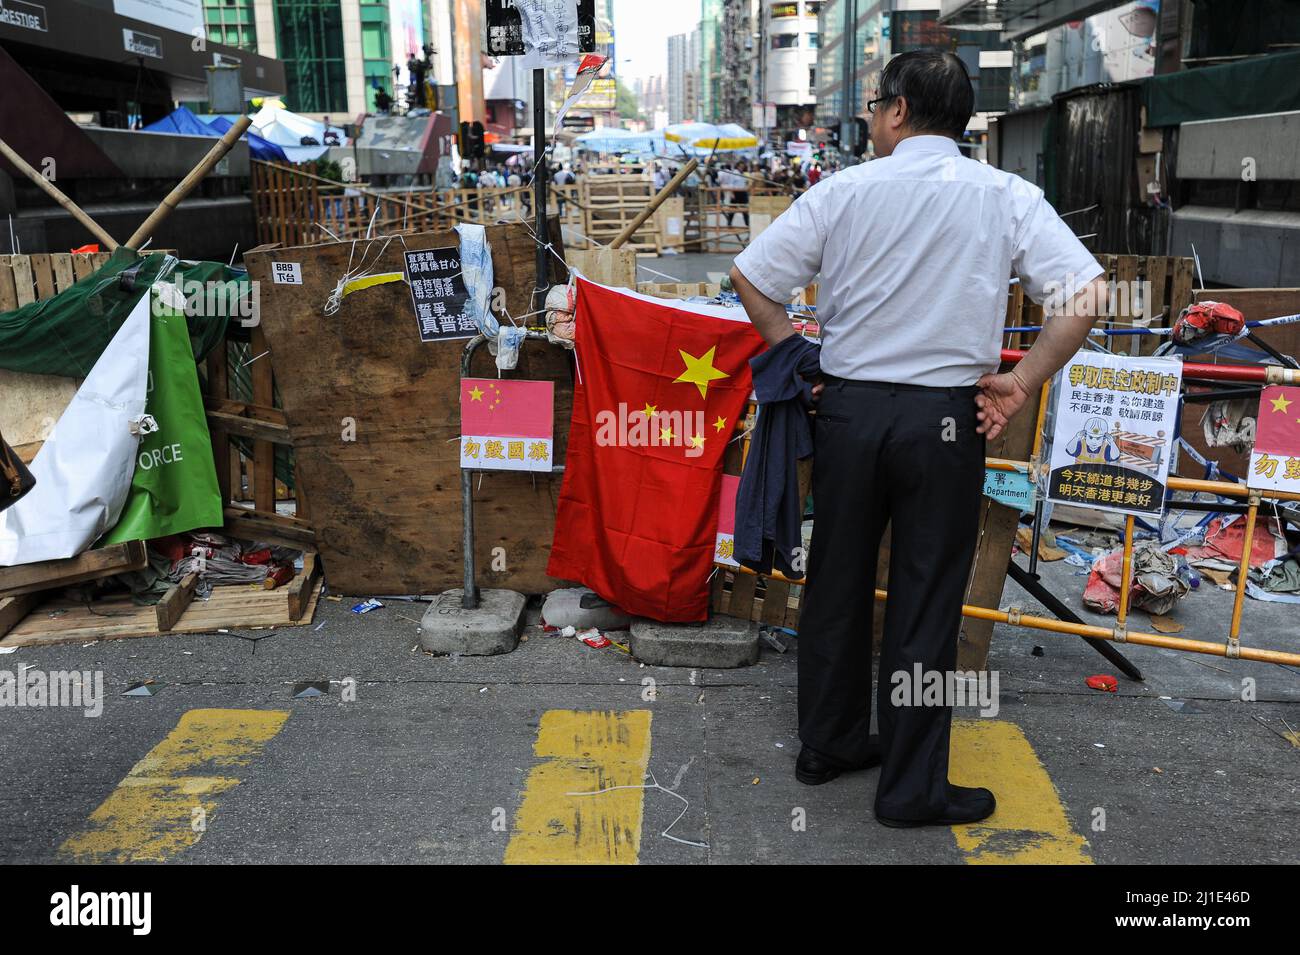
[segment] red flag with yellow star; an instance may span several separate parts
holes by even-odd
[[[1252,488],[1278,490],[1292,492],[1300,491],[1300,386],[1266,386],[1261,392],[1256,434],[1247,483]]]
[[[547,574],[582,583],[629,613],[663,621],[686,622],[707,620],[723,456],[752,390],[748,361],[765,347],[743,310],[662,300],[577,279],[576,346],[577,374],[565,472]]]

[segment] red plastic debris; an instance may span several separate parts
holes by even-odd
[[[1179,344],[1192,345],[1212,335],[1217,334],[1235,336],[1241,333],[1245,326],[1245,319],[1240,311],[1224,303],[1204,301],[1187,306],[1174,323],[1172,337]]]
[[[1117,692],[1118,683],[1115,677],[1108,675],[1101,674],[1087,677],[1085,681],[1086,685],[1093,689],[1108,692]]]

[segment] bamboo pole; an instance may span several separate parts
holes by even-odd
[[[1133,515],[1127,515],[1125,522],[1120,601],[1117,610],[1117,627],[1124,629],[1126,622],[1130,598],[1132,569],[1134,519]]]
[[[175,208],[219,162],[251,125],[251,117],[243,115],[235,122],[205,156],[164,199],[127,241],[128,248],[137,249],[144,243]]]
[[[1,138],[0,140],[0,152],[5,158],[52,198],[81,224],[112,251],[118,248],[119,243],[68,197],[43,175],[31,166]]]
[[[1243,604],[1255,529],[1259,500],[1257,496],[1252,496],[1249,503],[1242,552],[1238,568],[1238,579],[1235,594],[1229,637],[1229,644],[1234,646],[1238,643]]]
[[[671,196],[690,174],[694,172],[698,165],[698,159],[693,158],[685,164],[651,200],[645,208],[622,230],[610,244],[608,248],[619,248],[630,239],[641,226],[658,208],[665,200]]]

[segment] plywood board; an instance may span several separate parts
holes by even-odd
[[[78,385],[77,379],[19,372],[0,368],[0,432],[12,446],[42,442],[48,439],[57,421],[73,398]]]
[[[403,236],[401,241],[349,242],[277,249],[246,255],[252,278],[261,282],[263,325],[296,457],[296,474],[309,499],[317,549],[334,592],[356,595],[436,592],[462,585],[461,488],[458,448],[460,364],[466,340],[421,343],[408,285],[403,282],[376,285],[343,298],[337,314],[326,316],[322,307],[351,262],[373,273],[403,271],[401,251],[455,247],[456,233],[442,231]],[[497,472],[474,477],[478,584],[539,594],[557,585],[546,573],[561,476]],[[535,245],[523,225],[488,226],[496,283],[504,290],[506,307],[516,316],[528,312],[535,279]],[[523,347],[518,368],[507,377],[555,381],[556,462],[563,461],[572,406],[571,355],[558,347],[530,340]],[[274,284],[270,279],[272,262],[295,262],[301,266],[302,285]],[[493,375],[497,372],[486,346],[475,352],[472,375]],[[552,280],[565,280],[563,264],[552,256]],[[554,220],[551,239],[557,250],[562,248]]]
[[[612,249],[608,248],[585,250],[566,250],[566,259],[570,266],[590,281],[609,286],[636,289],[636,251],[631,248]]]

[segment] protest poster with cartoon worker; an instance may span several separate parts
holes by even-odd
[[[1172,446],[1175,439],[1182,364],[1178,359],[1117,356],[1082,350],[1064,366],[1055,382],[1051,433],[1046,435],[1042,458],[1046,465],[1046,496],[1048,500],[1129,514],[1157,514],[1162,511]]]

